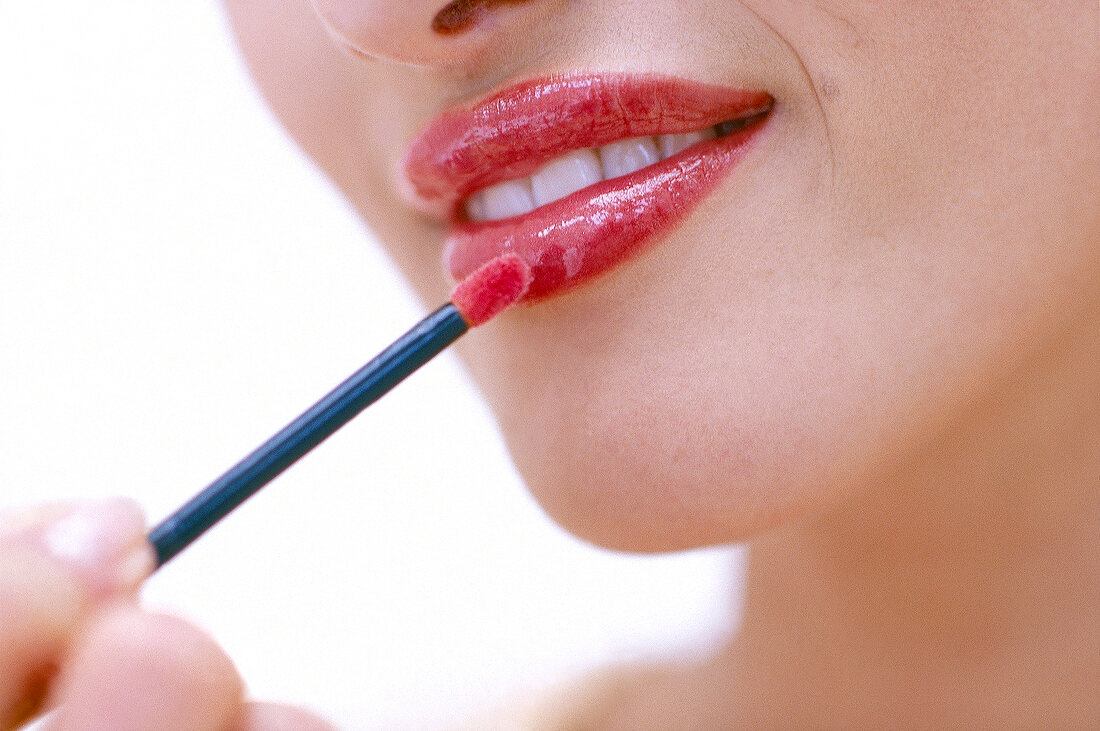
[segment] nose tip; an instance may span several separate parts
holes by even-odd
[[[487,34],[469,33],[503,5],[520,5],[528,0],[372,0],[312,0],[314,8],[336,38],[356,53],[372,58],[409,65],[446,68],[461,66],[482,51],[487,41]]]

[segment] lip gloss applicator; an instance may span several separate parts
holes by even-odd
[[[482,325],[524,297],[532,282],[531,268],[518,255],[508,253],[489,261],[457,285],[452,292],[450,301],[425,318],[350,377],[164,520],[149,533],[148,538],[156,553],[155,571],[169,561],[207,530],[295,462],[473,327]]]

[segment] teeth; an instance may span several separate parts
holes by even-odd
[[[661,156],[652,137],[642,137],[620,141],[601,147],[599,153],[602,164],[603,178],[609,179],[629,174],[659,161]]]
[[[679,153],[693,145],[726,134],[746,124],[741,119],[692,132],[635,138],[614,142],[597,149],[585,149],[573,151],[547,163],[529,178],[498,183],[469,196],[465,203],[466,216],[472,221],[491,221],[521,215],[601,181],[629,174]]]
[[[468,199],[466,205],[467,216],[473,221],[502,219],[527,213],[536,207],[532,197],[529,178],[503,182],[484,189]]]
[[[590,149],[572,151],[546,164],[531,177],[531,187],[536,207],[565,197],[578,190],[603,180],[600,161],[595,152]]]
[[[699,142],[715,138],[717,134],[714,127],[709,127],[703,130],[681,134],[662,135],[656,138],[662,159],[670,157]]]
[[[485,194],[484,190],[468,196],[464,206],[466,214],[468,219],[475,222],[487,220],[488,218],[485,208],[484,198]]]

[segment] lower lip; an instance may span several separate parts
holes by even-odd
[[[532,269],[533,281],[524,301],[532,302],[552,297],[577,287],[650,248],[681,221],[734,170],[766,123],[766,118],[749,127],[687,149],[677,155],[626,176],[603,181],[520,216],[489,222],[456,221],[444,251],[444,264],[454,279],[462,280],[486,262],[509,251],[522,257]]]

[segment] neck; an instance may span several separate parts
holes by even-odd
[[[825,517],[768,535],[751,545],[743,627],[723,662],[737,685],[731,697],[749,726],[889,727],[902,718],[918,719],[921,726],[1096,727],[1100,716],[1100,551],[1095,550],[1100,532],[1100,354],[1100,315],[1074,328],[1082,336],[1049,349],[972,416],[897,473],[883,479]]]

